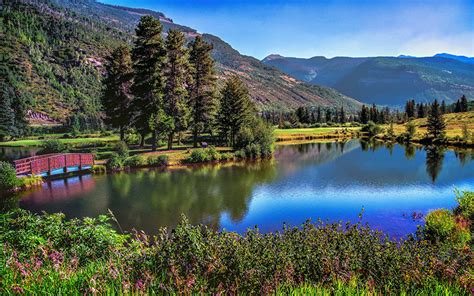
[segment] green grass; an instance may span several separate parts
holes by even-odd
[[[277,129],[275,130],[275,134],[276,136],[281,135],[292,135],[296,134],[303,135],[313,134],[330,133],[337,132],[335,131],[347,129],[352,130],[356,130],[360,128],[352,127],[345,128],[339,127],[321,127],[319,128],[304,128],[282,129]]]
[[[114,135],[113,136],[99,137],[88,137],[80,138],[62,139],[58,139],[61,143],[66,144],[87,144],[92,143],[111,142],[118,141],[119,137]],[[53,138],[49,138],[45,139],[29,139],[14,141],[0,142],[0,147],[41,147],[44,141],[48,139],[55,139]]]

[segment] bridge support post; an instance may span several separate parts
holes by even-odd
[[[79,170],[82,170],[82,154],[79,155],[79,161],[80,159],[79,164]]]
[[[64,165],[65,165],[63,169],[64,174],[65,173],[69,172],[68,171],[67,157],[68,156],[64,155]]]
[[[48,170],[47,175],[50,176],[52,175],[51,165],[50,160],[50,158],[48,158]]]

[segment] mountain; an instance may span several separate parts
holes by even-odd
[[[442,54],[431,57],[420,58],[408,56],[390,57],[367,57],[361,58],[343,57],[327,58],[318,56],[306,59],[302,58],[283,57],[278,55],[270,55],[261,61],[267,65],[275,67],[291,76],[309,83],[327,86],[335,89],[346,95],[366,103],[373,103],[391,106],[401,106],[409,99],[428,102],[435,99],[444,100],[448,103],[454,102],[464,94],[470,98],[474,97],[474,64],[470,63],[470,58]]]
[[[440,57],[444,58],[453,59],[462,62],[467,63],[474,64],[474,57],[470,57],[455,55],[450,54],[446,53],[439,53],[441,54],[437,54],[433,57]]]
[[[197,31],[184,25],[176,24],[162,13],[150,10],[102,4],[93,0],[17,0],[0,3],[0,73],[5,79],[7,87],[22,95],[31,107],[29,114],[34,114],[38,118],[46,118],[50,121],[76,123],[86,127],[100,120],[100,99],[102,87],[101,80],[104,74],[104,58],[115,48],[121,44],[132,44],[134,39],[134,29],[142,15],[152,15],[162,22],[165,32],[170,29],[178,29],[184,32],[189,40],[198,35]],[[304,105],[331,107],[343,106],[349,111],[359,110],[361,103],[330,88],[305,83],[261,62],[254,58],[242,55],[218,37],[208,34],[203,34],[204,39],[214,45],[213,56],[216,61],[216,68],[218,76],[225,78],[235,74],[240,76],[247,84],[253,99],[261,109],[284,109]]]

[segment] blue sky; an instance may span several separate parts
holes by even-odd
[[[100,0],[105,3],[134,7],[147,8],[163,12],[177,23],[189,26],[203,33],[210,33],[220,37],[242,53],[261,59],[270,54],[277,53],[286,56],[302,57],[323,56],[329,57],[340,56],[396,56],[402,54],[420,56],[429,56],[436,53],[445,52],[461,55],[474,56],[474,0],[389,1],[295,0],[290,1],[270,0],[253,1],[245,0]]]

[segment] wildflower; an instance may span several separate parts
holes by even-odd
[[[144,280],[140,279],[135,283],[135,287],[138,291],[139,290],[143,289],[144,285],[143,281]]]
[[[23,294],[24,292],[23,288],[19,287],[21,286],[16,285],[12,287],[12,290],[14,293]]]

